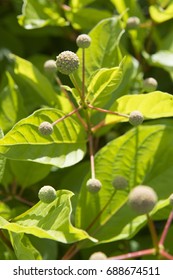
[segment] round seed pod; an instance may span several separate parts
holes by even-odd
[[[78,69],[79,65],[79,59],[77,55],[73,52],[69,51],[65,51],[61,53],[56,57],[56,62],[57,70],[63,74],[68,75],[72,74],[74,71]]]
[[[102,186],[101,182],[97,179],[92,179],[92,178],[88,180],[86,184],[86,186],[89,192],[93,193],[97,193],[99,190],[100,192],[100,190]]]
[[[107,258],[106,254],[102,253],[104,252],[99,251],[94,253],[90,256],[89,260],[106,260]]]
[[[76,43],[79,48],[87,48],[89,47],[91,43],[91,39],[90,36],[89,36],[86,34],[82,34],[78,36],[76,40]]]
[[[128,29],[135,29],[139,27],[140,23],[140,19],[138,17],[132,16],[134,17],[129,17],[126,23],[127,30]]]
[[[118,190],[124,190],[126,187],[127,189],[128,183],[127,179],[123,176],[119,175],[118,175],[113,179],[112,183],[113,187]]]
[[[51,123],[44,121],[46,122],[42,122],[39,127],[40,128],[38,128],[40,133],[43,135],[51,135],[53,132],[53,127]]]
[[[153,209],[157,202],[157,196],[155,192],[151,187],[147,186],[140,185],[132,189],[129,195],[129,204],[131,208],[139,214],[146,214],[150,212]]]
[[[138,126],[138,125],[142,124],[142,123],[144,119],[143,115],[140,111],[134,110],[136,111],[132,111],[130,114],[129,119],[129,123],[134,126]]]
[[[44,65],[44,69],[46,73],[51,74],[56,72],[57,71],[56,62],[53,60],[49,60],[45,61]]]
[[[57,196],[56,194],[56,190],[51,186],[43,186],[39,191],[38,196],[40,200],[41,201],[45,203],[50,203],[55,200]]]
[[[157,80],[151,77],[148,78],[143,81],[143,90],[147,92],[151,92],[156,90],[158,85],[158,84]]]
[[[173,193],[172,193],[169,198],[169,202],[172,207],[173,207]]]

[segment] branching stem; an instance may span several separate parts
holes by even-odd
[[[62,117],[52,123],[53,126],[67,118],[71,116],[77,112],[82,108],[80,107],[79,107],[75,109],[69,113]]]

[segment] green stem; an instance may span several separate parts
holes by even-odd
[[[82,52],[82,100],[84,103],[85,97],[85,50],[83,47]]]
[[[78,84],[74,76],[74,74],[71,74],[70,77],[72,82],[74,86],[78,92],[81,99],[82,100],[83,100],[82,97],[82,92],[79,86],[78,85]]]

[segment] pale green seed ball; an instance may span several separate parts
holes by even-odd
[[[132,111],[130,114],[129,119],[129,123],[134,126],[138,126],[138,125],[142,124],[142,123],[144,119],[143,115],[140,111],[134,110],[136,111]]]
[[[56,62],[57,70],[63,74],[68,75],[72,74],[74,71],[78,69],[80,63],[79,60],[78,56],[73,52],[69,51],[65,51],[61,53],[56,57]]]
[[[91,39],[90,36],[89,36],[86,34],[82,34],[78,36],[76,40],[76,43],[79,48],[84,48],[82,49],[87,48],[89,47],[91,43]]]
[[[126,23],[127,30],[128,29],[135,29],[139,27],[140,23],[140,19],[138,17],[132,16],[134,17],[129,17]]]
[[[127,189],[128,183],[127,179],[123,176],[119,175],[118,175],[113,179],[112,183],[113,187],[118,190],[124,190],[126,187]]]
[[[44,68],[45,72],[49,74],[54,73],[57,71],[56,63],[55,60],[47,60],[44,64]]]
[[[158,85],[158,84],[157,80],[151,77],[147,78],[143,81],[143,90],[147,92],[151,92],[156,90]]]
[[[86,184],[87,190],[92,193],[97,193],[99,190],[100,192],[100,190],[102,186],[101,182],[97,179],[92,179],[92,178],[88,180]]]
[[[38,196],[40,200],[41,201],[45,203],[50,203],[55,200],[57,196],[56,194],[56,190],[51,186],[46,186],[42,187],[39,191]]]
[[[41,134],[44,135],[51,135],[53,132],[53,127],[51,123],[44,121],[46,122],[42,122],[39,127],[38,129]]]
[[[140,185],[132,189],[129,195],[129,204],[131,208],[139,214],[146,214],[150,212],[153,209],[157,202],[157,195],[153,189],[151,187],[147,186]]]
[[[169,198],[169,202],[172,207],[173,207],[173,193],[172,193]]]
[[[94,253],[90,256],[89,260],[106,260],[107,258],[106,254],[102,253],[104,252],[99,251]]]

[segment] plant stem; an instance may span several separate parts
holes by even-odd
[[[153,243],[155,249],[157,254],[158,254],[159,250],[158,242],[158,238],[154,224],[152,220],[149,215],[150,214],[146,214],[147,218],[148,225],[151,235]]]
[[[142,256],[147,255],[155,254],[155,250],[153,247],[152,249],[148,249],[135,252],[124,254],[118,256],[110,257],[107,259],[114,260],[120,260],[133,258]]]
[[[94,155],[93,140],[93,136],[90,132],[89,135],[89,151],[90,157],[91,171],[91,178],[94,179],[95,179],[95,168],[94,159]]]
[[[160,256],[161,255],[165,257],[170,260],[173,260],[173,256],[168,253],[164,250],[161,250],[160,252]]]
[[[8,240],[1,229],[0,230],[0,236],[1,238],[8,247],[10,250],[14,251],[10,241]]]
[[[168,230],[170,226],[173,219],[173,212],[172,210],[168,218],[164,228],[159,242],[159,246],[162,246],[164,243],[166,236],[168,232]]]
[[[85,97],[85,50],[83,47],[82,52],[82,100],[84,103]]]
[[[53,126],[67,118],[72,115],[79,111],[81,108],[82,107],[79,107],[75,109],[69,113],[55,121],[55,122],[52,123]]]
[[[80,87],[79,87],[77,82],[73,74],[71,74],[70,77],[72,82],[79,94],[82,101],[82,93]]]
[[[109,110],[96,107],[95,107],[90,104],[88,104],[88,107],[91,109],[96,110],[100,112],[110,114],[119,116],[129,118],[129,115],[121,113],[115,112]]]

